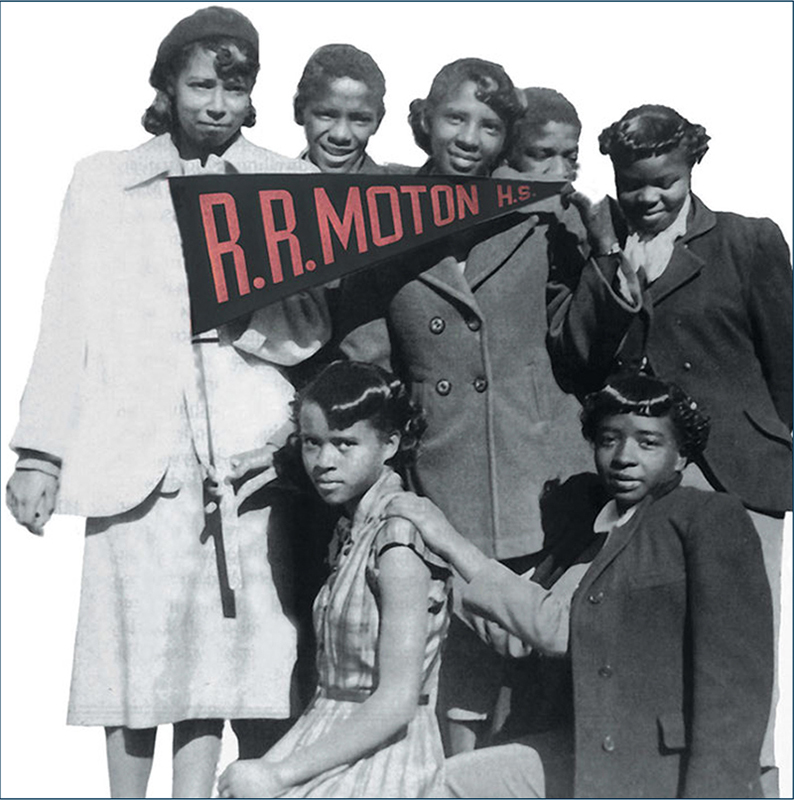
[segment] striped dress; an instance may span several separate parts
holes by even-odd
[[[441,786],[444,756],[434,711],[441,645],[448,625],[448,567],[428,550],[413,525],[404,519],[367,518],[383,497],[403,489],[398,475],[388,469],[363,497],[352,521],[343,517],[337,527],[331,545],[333,571],[314,603],[314,622],[317,635],[319,686],[313,702],[287,735],[268,753],[268,758],[279,761],[328,734],[332,736],[335,724],[349,716],[376,688],[378,677],[376,663],[380,611],[378,585],[379,557],[385,550],[394,545],[411,547],[424,560],[432,574],[427,602],[427,631],[420,704],[412,721],[396,736],[353,764],[341,765],[289,790],[282,797],[426,797]]]

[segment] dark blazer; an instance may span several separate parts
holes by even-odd
[[[759,757],[771,703],[773,664],[773,639],[771,599],[757,534],[740,501],[734,496],[678,487],[658,499],[643,500],[627,524],[615,528],[593,560],[572,599],[568,643],[572,681],[558,689],[560,709],[572,691],[575,768],[571,787],[570,776],[548,775],[555,785],[568,785],[572,796],[590,798],[761,797]],[[475,576],[463,600],[476,605],[482,614],[519,634],[521,619],[536,620],[542,596],[527,596],[528,582],[503,570],[498,580],[504,589],[494,589],[493,575]],[[577,532],[584,542],[593,541],[592,523]]]
[[[645,359],[654,373],[677,384],[704,406],[712,421],[709,445],[700,466],[714,487],[738,494],[749,508],[776,513],[791,508],[792,344],[792,274],[787,246],[777,226],[769,219],[751,219],[735,214],[713,212],[694,196],[685,236],[676,242],[670,263],[660,278],[644,290],[641,310],[632,309],[612,288],[620,257],[593,258],[582,268],[573,261],[553,265],[549,285],[549,347],[557,377],[566,389],[581,395],[599,388],[609,374],[624,365]]]
[[[553,376],[545,341],[547,328],[545,290],[548,273],[549,226],[518,214],[478,228],[467,240],[464,236],[413,252],[410,257],[360,273],[342,283],[342,300],[333,326],[344,353],[350,358],[378,363],[392,370],[408,384],[412,395],[423,407],[428,424],[413,474],[413,487],[439,505],[462,533],[488,555],[502,560],[538,552],[544,544],[538,503],[545,481],[585,470],[592,464],[591,452],[580,434],[577,400],[559,389]],[[457,259],[467,261],[464,273]]]
[[[571,608],[570,649],[574,686],[576,775],[575,797],[760,797],[759,758],[771,703],[773,664],[773,641],[771,599],[757,535],[750,519],[735,497],[680,487],[654,502],[645,502],[626,525],[614,530],[577,589]]]

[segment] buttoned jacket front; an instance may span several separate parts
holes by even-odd
[[[46,288],[40,336],[11,447],[47,452],[63,460],[58,511],[89,516],[108,516],[138,505],[164,477],[174,452],[184,452],[184,406],[195,393],[197,376],[191,339],[188,291],[180,238],[166,178],[183,173],[177,151],[167,133],[131,151],[99,153],[78,163],[63,207],[59,237]],[[220,386],[218,448],[232,450],[243,442],[260,447],[272,431],[266,430],[267,409],[259,418],[253,409],[275,403],[280,409],[278,427],[285,422],[291,390],[274,365],[311,355],[329,335],[320,293],[298,296],[254,318],[262,330],[249,332],[245,352],[227,338],[224,356],[232,385]],[[241,137],[224,152],[223,161],[237,172],[314,172],[314,167],[254,146]],[[239,396],[251,413],[240,413]]]
[[[465,255],[465,270],[461,267],[449,241],[419,250],[409,257],[368,271],[344,282],[336,329],[347,356],[392,368],[409,385],[413,398],[421,404],[429,424],[415,466],[414,486],[443,509],[457,529],[488,555],[502,560],[537,552],[543,545],[539,500],[545,481],[589,468],[593,459],[579,431],[577,402],[557,388],[546,349],[545,283],[548,271],[549,225],[518,215],[477,228]]]
[[[680,487],[655,501],[646,501],[626,525],[614,529],[575,593],[571,608],[570,633],[575,719],[575,797],[759,797],[759,757],[771,701],[773,650],[771,600],[758,540],[751,521],[736,497]]]

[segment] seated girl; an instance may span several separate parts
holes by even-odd
[[[388,172],[385,168],[376,164],[366,152],[369,139],[377,131],[385,113],[384,98],[386,89],[384,75],[370,55],[349,44],[328,44],[317,49],[306,64],[294,98],[294,120],[304,128],[308,148],[300,156],[310,161],[324,172],[378,174]]]
[[[697,404],[674,385],[641,374],[616,378],[585,400],[582,428],[594,448],[596,467],[609,501],[601,508],[592,494],[581,499],[591,504],[594,523],[577,531],[583,543],[606,531],[606,541],[585,571],[577,564],[551,589],[517,576],[487,558],[453,529],[441,513],[422,498],[404,495],[391,501],[389,511],[414,522],[430,548],[449,561],[465,582],[464,606],[542,652],[570,658],[574,756],[565,763],[570,771],[567,794],[545,793],[544,767],[529,740],[456,757],[447,762],[448,790],[456,797],[760,797],[759,757],[772,691],[772,610],[759,543],[751,521],[737,498],[679,485],[686,462],[701,455],[709,427]]]
[[[441,560],[427,551],[414,526],[406,520],[388,519],[374,510],[385,506],[384,499],[402,494],[402,479],[395,469],[405,464],[415,449],[424,423],[399,380],[374,365],[335,361],[300,393],[294,408],[303,465],[318,494],[327,503],[343,510],[330,547],[332,573],[314,603],[319,686],[312,704],[286,736],[261,759],[235,762],[221,775],[218,788],[222,797],[426,797],[442,778],[443,752],[434,713],[440,646],[447,628],[447,568]]]

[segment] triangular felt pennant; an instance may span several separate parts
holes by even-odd
[[[203,332],[296,292],[315,287],[404,254],[412,250],[557,194],[565,183],[440,176],[387,175],[259,174],[251,175],[213,175],[170,178],[170,188],[181,233],[190,294],[193,333]]]

